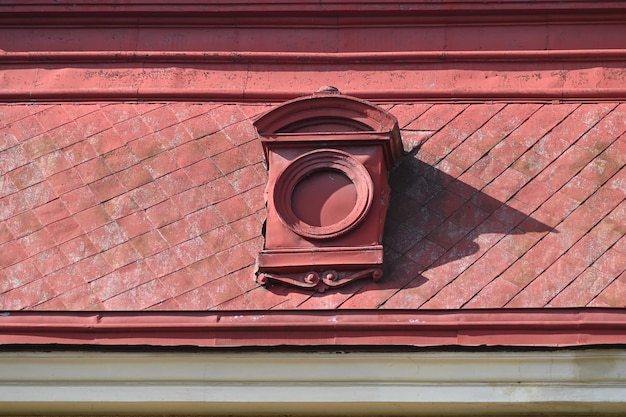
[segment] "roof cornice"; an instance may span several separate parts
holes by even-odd
[[[415,101],[575,101],[622,100],[626,95],[623,83],[626,51],[623,47],[626,3],[614,1],[499,1],[413,2],[379,1],[347,2],[340,1],[214,2],[187,1],[179,3],[160,1],[70,1],[29,0],[0,4],[0,36],[7,40],[0,54],[0,102],[49,101],[175,101],[280,102],[311,93],[323,85],[336,85],[343,93],[379,103]],[[297,29],[299,36],[289,36]]]
[[[0,19],[7,23],[36,24],[40,23],[67,25],[90,22],[113,25],[120,24],[170,24],[174,22],[195,24],[261,23],[276,25],[284,24],[327,25],[392,21],[396,22],[435,21],[443,22],[462,21],[542,21],[570,19],[585,20],[616,18],[616,14],[626,13],[626,5],[620,1],[605,1],[571,0],[566,1],[544,0],[519,1],[515,0],[417,1],[368,0],[356,2],[325,0],[277,1],[273,2],[224,0],[216,2],[193,0],[178,2],[153,0],[149,1],[130,0],[122,1],[99,0],[67,1],[41,0],[26,0],[0,4]]]

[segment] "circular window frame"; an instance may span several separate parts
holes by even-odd
[[[273,198],[275,209],[280,219],[286,227],[295,233],[306,238],[319,240],[336,238],[354,229],[367,215],[372,205],[374,192],[374,185],[370,175],[366,168],[348,153],[335,149],[312,150],[295,159],[279,174],[275,183]],[[348,215],[338,222],[325,226],[314,226],[305,222],[296,215],[292,206],[292,199],[294,191],[299,183],[313,173],[329,170],[338,171],[347,177],[356,188],[356,203]]]

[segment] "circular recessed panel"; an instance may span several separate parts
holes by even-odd
[[[348,154],[337,150],[317,150],[306,153],[292,162],[278,177],[274,192],[274,202],[278,215],[286,226],[299,235],[315,239],[327,239],[339,236],[353,229],[365,216],[371,206],[373,195],[373,183],[365,167]]]
[[[316,227],[326,227],[340,222],[350,214],[357,201],[356,187],[350,179],[340,171],[332,169],[320,169],[301,179],[296,185],[292,193],[291,205],[295,215],[306,224]]]

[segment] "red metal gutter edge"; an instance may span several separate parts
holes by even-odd
[[[124,1],[102,0],[22,0],[0,5],[0,11],[18,13],[46,13],[57,12],[74,14],[81,13],[101,13],[106,12],[119,14],[131,12],[140,13],[211,13],[230,14],[253,13],[282,14],[291,12],[324,13],[374,13],[379,14],[396,13],[425,12],[447,14],[486,12],[494,13],[507,11],[528,14],[542,14],[553,11],[560,12],[583,11],[590,12],[623,9],[623,2],[616,0],[593,1],[587,0],[529,0],[525,1],[513,0],[464,0],[448,1],[410,0],[362,0],[358,2],[348,2],[340,0],[317,0],[275,1],[271,2],[256,0],[251,1],[223,0],[216,2],[208,2],[201,0],[187,0],[183,2],[173,2],[169,0],[128,0]]]
[[[626,4],[619,0],[461,0],[443,1],[421,0],[371,0],[353,1],[331,0],[268,1],[262,0],[247,1],[229,0],[209,2],[201,0],[187,0],[179,3],[168,0],[128,0],[122,1],[104,0],[22,0],[11,2],[0,2],[0,22],[5,26],[43,25],[62,26],[89,25],[111,25],[130,26],[153,25],[262,25],[283,26],[287,25],[308,26],[389,24],[404,24],[414,22],[437,24],[458,23],[495,24],[518,22],[537,22],[620,21],[626,12]]]
[[[444,346],[496,346],[563,347],[598,345],[626,345],[626,309],[496,309],[451,311],[441,310],[402,310],[270,311],[182,312],[0,312],[0,345],[75,345],[239,347],[278,346],[413,346],[423,347]]]
[[[137,51],[54,51],[0,52],[0,64],[66,63],[71,64],[99,62],[109,63],[118,62],[196,63],[200,64],[221,63],[230,63],[241,64],[254,63],[337,64],[350,65],[381,63],[429,63],[466,62],[550,62],[556,61],[563,62],[622,62],[626,60],[626,49],[582,49],[578,50],[508,50],[486,51],[413,51],[329,53],[315,52],[265,52],[243,51],[208,51],[204,52],[190,51],[151,51],[147,52]]]
[[[299,97],[311,94],[310,90],[283,91],[279,90],[226,89],[216,90],[201,88],[196,89],[138,88],[130,88],[106,89],[94,88],[86,90],[57,89],[13,90],[0,89],[0,103],[41,102],[63,103],[68,102],[91,102],[112,101],[117,102],[150,100],[160,102],[192,101],[196,102],[253,103],[264,102],[279,103]],[[343,90],[342,93],[377,103],[426,102],[448,102],[452,101],[467,102],[501,101],[506,102],[550,102],[555,100],[580,102],[619,101],[626,99],[626,88],[529,89],[518,90],[508,89],[483,89],[474,89],[400,90]]]

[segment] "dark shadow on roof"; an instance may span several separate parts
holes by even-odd
[[[326,297],[332,294],[343,294],[348,295],[366,291],[395,290],[421,286],[429,280],[421,274],[426,270],[444,265],[474,255],[483,248],[491,246],[507,235],[516,234],[558,232],[551,227],[506,204],[420,160],[418,152],[414,151],[404,156],[390,173],[391,201],[386,221],[384,238],[385,254],[384,277],[377,283],[369,280],[360,281],[323,293],[312,293],[310,297]],[[280,294],[295,292],[306,293],[310,291],[271,285],[270,291]]]

